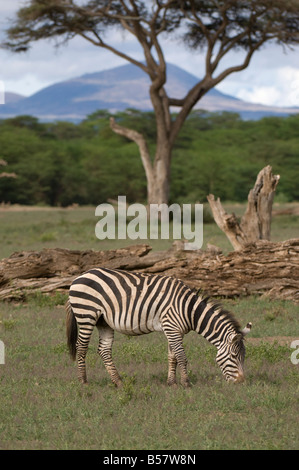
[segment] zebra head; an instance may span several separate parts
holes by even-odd
[[[219,346],[216,358],[216,361],[221,369],[224,376],[227,381],[231,381],[235,383],[240,383],[244,382],[244,370],[245,348],[243,340],[246,334],[250,332],[252,325],[251,323],[248,323],[246,327],[239,333],[233,333],[228,336],[225,342]]]

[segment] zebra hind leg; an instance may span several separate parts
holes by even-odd
[[[85,360],[89,343],[93,329],[94,325],[89,325],[80,328],[76,345],[77,354],[78,376],[80,383],[87,384],[86,365]]]
[[[99,335],[99,341],[98,352],[102,359],[106,369],[113,383],[118,387],[122,387],[122,381],[120,376],[113,362],[112,357],[112,347],[114,339],[114,330],[108,326],[106,322],[101,318],[97,324]]]

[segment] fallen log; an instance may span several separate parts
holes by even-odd
[[[38,290],[47,293],[52,292],[58,289],[67,289],[75,278],[82,273],[94,267],[98,266],[129,270],[142,269],[152,265],[161,258],[165,256],[163,252],[159,253],[149,253],[151,249],[150,245],[143,244],[115,250],[103,251],[97,251],[89,250],[85,251],[61,249],[44,249],[38,252],[34,251],[14,252],[10,257],[0,261],[0,300],[19,299],[23,299],[27,291],[34,292]]]
[[[152,252],[150,245],[136,245],[121,249],[105,251],[82,251],[58,249],[45,249],[39,252],[32,251],[16,253],[7,258],[0,261],[0,300],[25,299],[26,293],[38,291],[49,293],[62,289],[67,290],[74,278],[91,268],[100,266],[126,270],[161,274],[173,276],[181,279],[191,287],[202,290],[208,295],[222,297],[246,296],[251,294],[260,295],[266,295],[272,298],[291,300],[299,304],[299,239],[292,239],[282,242],[272,242],[261,240],[246,246],[242,250],[232,252],[227,255],[220,254],[218,250],[200,251],[171,250],[160,252]]]
[[[241,251],[230,252],[227,256],[221,255],[213,259],[193,260],[188,264],[188,272],[189,284],[203,289],[213,296],[228,297],[253,295],[265,295],[272,298],[291,300],[299,304],[299,239],[293,239],[285,242],[277,243],[265,241],[258,241],[248,246]]]

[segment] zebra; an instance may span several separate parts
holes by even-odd
[[[251,329],[251,322],[242,331],[236,319],[220,305],[189,288],[184,282],[173,277],[148,273],[134,273],[116,269],[94,268],[76,278],[71,284],[66,309],[67,342],[71,358],[75,361],[77,356],[78,377],[80,382],[87,383],[85,359],[92,331],[96,325],[99,335],[98,352],[113,383],[119,388],[123,383],[112,359],[112,347],[115,331],[128,335],[142,335],[157,331],[163,332],[168,342],[168,370],[167,385],[176,386],[176,370],[178,364],[181,377],[181,384],[185,387],[190,387],[190,382],[187,371],[187,360],[183,345],[183,336],[192,330],[200,334],[217,348],[216,360],[226,380],[236,382],[244,382],[244,371],[243,367],[245,355],[244,337]]]

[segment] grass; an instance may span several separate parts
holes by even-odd
[[[166,384],[167,368],[167,344],[163,334],[158,333],[132,338],[117,333],[114,345],[114,359],[124,380],[124,389],[115,390],[96,351],[97,335],[93,334],[87,357],[88,386],[82,386],[77,381],[75,364],[69,360],[65,342],[65,313],[62,304],[65,299],[62,294],[51,297],[35,295],[24,304],[2,304],[0,312],[0,337],[5,345],[5,365],[0,366],[1,399],[0,404],[0,449],[74,449],[131,450],[262,449],[297,449],[299,444],[297,429],[299,368],[290,361],[290,342],[298,328],[298,310],[291,302],[279,302],[280,315],[272,315],[271,320],[261,312],[277,312],[277,302],[255,298],[224,302],[227,308],[233,311],[244,325],[249,319],[254,324],[252,334],[256,338],[273,335],[281,335],[281,316],[286,319],[283,334],[291,339],[283,344],[247,341],[246,383],[240,386],[226,383],[215,362],[215,348],[193,332],[186,336],[184,342],[189,362],[189,372],[193,385],[190,390],[168,388]]]
[[[95,207],[80,207],[73,209],[35,207],[34,210],[0,210],[0,238],[2,242],[0,246],[0,259],[10,256],[14,251],[37,250],[56,247],[83,250],[91,249],[98,250],[114,249],[138,243],[148,243],[156,250],[170,249],[173,240],[139,240],[133,241],[129,239],[125,240],[98,240],[95,235],[95,226],[99,219],[95,214]],[[298,216],[283,215],[273,218],[272,227],[272,241],[278,241],[298,237]],[[211,218],[207,213],[207,219],[210,223],[203,223],[203,249],[210,243],[220,247],[226,253],[233,250],[228,240],[215,223],[211,223]],[[224,208],[230,213],[235,212],[238,216],[245,212],[245,204],[230,204]]]
[[[114,345],[114,360],[124,380],[124,387],[117,391],[112,384],[97,353],[97,334],[93,334],[87,357],[88,386],[82,386],[77,381],[76,365],[68,358],[65,334],[65,294],[59,293],[48,297],[38,293],[27,297],[25,304],[1,303],[0,308],[0,340],[5,344],[5,364],[0,364],[0,449],[61,449],[148,450],[247,449],[298,449],[298,401],[299,367],[289,360],[293,351],[290,346],[293,339],[299,339],[298,308],[292,302],[271,300],[255,297],[236,299],[223,302],[244,325],[250,320],[254,325],[246,345],[246,383],[240,386],[226,383],[215,361],[215,348],[193,332],[186,336],[184,342],[189,364],[189,372],[193,387],[189,390],[168,388],[166,384],[167,372],[167,344],[163,334],[157,333],[131,339],[117,333]],[[42,208],[31,211],[0,211],[0,259],[16,251],[57,247],[73,249],[109,249],[131,244],[131,240],[97,240],[94,231],[97,220],[93,207],[70,209],[58,209]],[[273,219],[272,240],[281,240],[298,236],[298,218],[286,214]],[[218,245],[226,252],[232,249],[228,241],[214,223],[204,224],[204,249],[207,243]],[[154,249],[168,249],[172,242],[158,240],[150,243]],[[244,212],[244,204],[227,207],[228,212],[234,211],[239,215]]]

